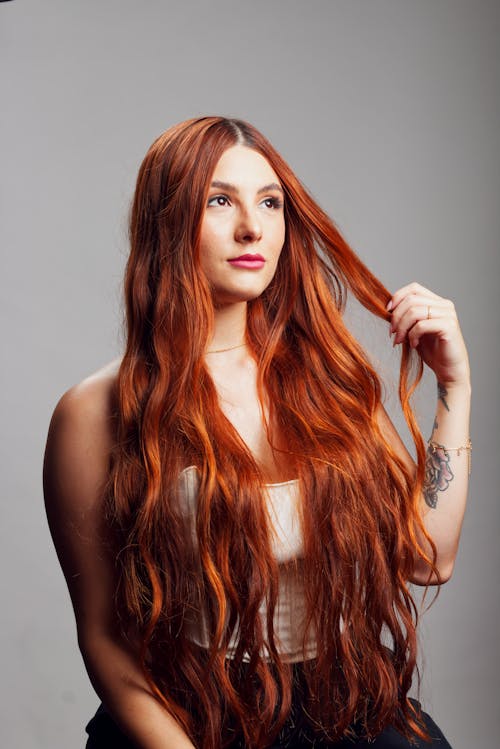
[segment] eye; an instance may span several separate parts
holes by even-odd
[[[274,209],[278,209],[282,207],[283,203],[279,198],[275,197],[266,197],[262,202],[265,206],[267,208]]]
[[[227,196],[223,195],[216,195],[209,198],[207,206],[224,206],[229,204],[229,200]]]

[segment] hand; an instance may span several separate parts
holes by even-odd
[[[434,372],[439,383],[450,386],[466,384],[470,383],[470,372],[466,346],[461,332],[453,302],[438,296],[418,283],[411,283],[395,292],[386,308],[391,312],[390,335],[394,334],[393,345],[403,342],[407,338],[411,347],[416,348],[423,360]]]

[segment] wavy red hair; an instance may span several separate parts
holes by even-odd
[[[306,593],[308,620],[317,637],[317,658],[303,667],[308,686],[307,709],[312,721],[331,738],[340,737],[355,720],[372,737],[390,723],[409,736],[410,728],[425,736],[407,696],[415,669],[417,609],[408,586],[417,557],[429,560],[417,539],[427,536],[418,511],[426,451],[408,399],[423,370],[419,359],[404,343],[400,379],[401,404],[416,445],[417,471],[411,474],[385,440],[376,421],[382,386],[364,351],[345,326],[343,313],[348,290],[373,314],[387,320],[386,303],[391,296],[347,244],[330,218],[323,212],[268,141],[247,122],[219,117],[200,117],[170,128],[153,143],[140,167],[130,220],[131,249],[125,276],[127,343],[116,382],[118,437],[112,457],[106,507],[117,551],[118,579],[116,605],[124,635],[133,623],[142,643],[140,661],[153,693],[202,749],[215,749],[227,743],[227,721],[243,731],[248,747],[266,747],[275,738],[291,707],[292,668],[281,659],[272,626],[278,593],[278,566],[272,552],[261,470],[249,450],[220,409],[216,389],[202,358],[214,326],[210,287],[199,266],[200,227],[212,173],[223,151],[238,143],[262,153],[277,174],[285,193],[286,239],[274,278],[260,297],[248,303],[247,342],[258,363],[258,390],[262,403],[268,395],[269,417],[266,426],[271,443],[283,450],[275,436],[286,433],[288,459],[299,479],[304,556],[295,563]],[[177,490],[179,472],[188,465],[197,465],[200,475],[196,524],[201,571],[198,575]],[[206,610],[211,647],[204,651],[184,634],[186,613],[199,610],[202,601]],[[225,658],[232,633],[239,637],[235,658]],[[258,607],[266,599],[269,614],[263,622]],[[243,673],[244,653],[250,662]],[[392,654],[383,644],[389,637]]]

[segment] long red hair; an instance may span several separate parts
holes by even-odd
[[[390,723],[409,736],[410,727],[425,736],[407,695],[416,666],[417,609],[407,584],[418,556],[435,565],[418,543],[419,532],[428,539],[418,511],[426,451],[408,400],[423,371],[419,358],[404,343],[400,379],[401,404],[416,445],[417,471],[411,474],[381,434],[375,413],[381,401],[381,383],[363,350],[347,328],[342,315],[348,290],[373,314],[387,320],[388,291],[364,265],[268,141],[246,121],[203,116],[170,128],[153,143],[140,167],[130,220],[131,249],[125,279],[127,340],[116,384],[118,435],[111,462],[107,509],[118,566],[116,605],[124,636],[133,622],[142,643],[140,661],[153,693],[202,749],[215,749],[227,743],[227,721],[243,731],[249,748],[269,746],[291,709],[292,668],[281,659],[272,627],[278,593],[278,564],[271,550],[271,534],[259,466],[223,412],[203,356],[213,327],[212,296],[199,262],[200,227],[212,173],[223,151],[238,143],[262,153],[278,176],[285,194],[286,238],[275,276],[260,297],[248,303],[246,340],[258,363],[258,395],[269,402],[268,434],[270,441],[285,452],[299,482],[304,554],[295,564],[306,594],[307,618],[317,639],[317,657],[303,666],[308,688],[304,703],[312,722],[332,738],[339,738],[355,720],[372,737]],[[187,465],[196,465],[200,476],[196,520],[199,556],[196,563],[178,493],[178,474]],[[210,649],[199,648],[185,635],[185,617],[199,614],[201,600],[207,615]],[[233,658],[225,658],[232,634],[239,642]],[[268,616],[263,622],[258,607],[266,600]],[[277,444],[276,435],[286,433],[286,449]]]

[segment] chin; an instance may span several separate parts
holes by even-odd
[[[226,305],[247,302],[257,298],[262,294],[266,287],[258,286],[260,287],[226,290],[218,289],[213,291],[213,297],[215,305]]]

